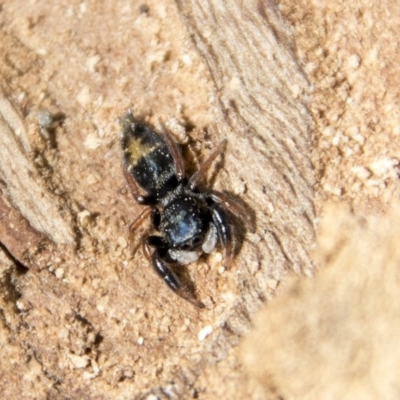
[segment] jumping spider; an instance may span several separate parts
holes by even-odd
[[[164,128],[162,135],[155,132],[148,126],[135,120],[131,111],[119,119],[122,127],[121,140],[124,159],[124,171],[127,182],[135,199],[139,204],[148,206],[130,226],[129,231],[134,232],[150,215],[154,229],[160,232],[160,236],[149,235],[142,242],[144,254],[158,274],[173,291],[199,308],[205,307],[182,282],[170,266],[177,264],[188,264],[197,260],[202,252],[209,253],[214,249],[219,239],[225,250],[224,266],[228,268],[233,256],[233,237],[230,213],[247,220],[246,214],[241,206],[227,197],[224,193],[212,190],[202,191],[198,189],[212,163],[222,151],[226,141],[222,141],[194,175],[187,179],[185,175],[184,161],[176,144]],[[141,195],[139,188],[146,193]]]

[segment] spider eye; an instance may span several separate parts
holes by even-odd
[[[195,245],[199,245],[201,243],[201,239],[200,237],[196,237],[195,239],[194,237],[193,244]]]

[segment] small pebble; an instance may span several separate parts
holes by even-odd
[[[62,279],[64,275],[64,269],[62,268],[57,268],[55,271],[55,275],[58,279]]]
[[[213,332],[213,327],[211,325],[207,325],[209,326],[205,326],[203,329],[202,328],[198,334],[198,340],[201,341],[202,341]]]

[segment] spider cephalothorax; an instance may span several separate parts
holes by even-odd
[[[210,253],[219,241],[225,249],[225,265],[228,266],[232,258],[232,243],[233,239],[230,214],[232,213],[242,218],[246,218],[244,211],[237,203],[231,200],[223,193],[212,190],[202,191],[198,189],[198,185],[204,178],[213,161],[221,152],[225,143],[221,143],[211,154],[196,173],[187,179],[185,175],[183,159],[175,143],[167,133],[159,134],[155,132],[148,126],[135,120],[130,111],[119,120],[122,126],[121,141],[124,159],[126,178],[134,197],[139,204],[148,206],[130,226],[131,232],[138,228],[147,217],[151,216],[153,228],[159,232],[160,236],[151,235],[144,238],[143,243],[144,253],[156,271],[173,291],[198,307],[205,307],[180,280],[171,267],[175,264],[188,264],[197,260],[201,253]]]

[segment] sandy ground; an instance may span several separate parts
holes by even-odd
[[[0,109],[18,134],[19,150],[13,157],[19,167],[24,156],[27,162],[13,173],[17,178],[26,167],[26,177],[13,186],[9,174],[0,181],[6,207],[25,211],[15,217],[15,227],[25,217],[32,227],[25,227],[19,244],[1,246],[0,391],[3,398],[145,399],[184,398],[217,399],[248,398],[300,398],[316,388],[289,385],[290,374],[274,359],[273,369],[264,373],[268,358],[258,366],[245,358],[251,351],[270,352],[273,347],[281,349],[279,330],[267,349],[260,345],[256,335],[239,355],[237,348],[243,335],[250,333],[255,313],[267,302],[263,312],[268,320],[268,307],[278,298],[273,321],[286,314],[287,305],[310,307],[306,301],[285,292],[286,278],[292,270],[312,276],[312,265],[305,253],[314,244],[312,225],[325,215],[325,202],[333,200],[350,204],[350,209],[336,208],[337,217],[355,212],[358,216],[385,215],[399,196],[398,174],[400,134],[397,36],[400,22],[399,6],[389,2],[365,1],[355,6],[343,3],[267,2],[256,7],[261,16],[273,9],[281,17],[264,22],[292,52],[264,87],[285,87],[284,70],[292,74],[291,91],[276,91],[282,104],[262,103],[264,85],[252,100],[271,119],[256,121],[273,126],[282,115],[273,110],[289,109],[299,131],[296,154],[288,160],[296,165],[291,175],[304,177],[305,189],[294,191],[294,198],[305,198],[301,210],[282,188],[282,206],[266,194],[260,176],[276,177],[268,168],[278,155],[267,151],[262,164],[248,162],[242,152],[249,135],[243,128],[227,137],[230,146],[215,184],[239,197],[255,211],[259,223],[255,234],[248,232],[233,272],[220,269],[222,255],[219,250],[189,269],[190,278],[208,311],[200,312],[171,294],[154,276],[140,252],[133,255],[126,228],[141,210],[127,191],[121,168],[117,118],[129,108],[156,126],[161,117],[177,140],[186,145],[185,156],[191,171],[230,129],[221,116],[241,82],[226,71],[216,71],[193,26],[185,4],[170,2],[85,1],[48,3],[40,1],[2,3],[0,7],[1,89]],[[279,258],[270,240],[267,225],[278,229],[287,215],[296,222],[278,237],[301,238],[279,244],[288,253]],[[52,131],[39,126],[38,118],[43,111],[66,116]],[[314,360],[305,364],[304,380],[315,372]],[[295,339],[302,321],[294,318],[289,321]],[[373,314],[395,319],[397,309],[387,314],[378,307]],[[330,212],[324,236],[329,241],[329,226],[334,226],[335,218]],[[236,111],[249,126],[238,95]],[[46,210],[25,206],[41,198]],[[209,25],[202,27],[205,39],[214,37]],[[330,264],[324,257],[315,257],[316,265]],[[368,225],[372,230],[381,223],[375,220]],[[44,245],[42,253],[30,242]],[[310,285],[307,290],[325,296]],[[35,236],[37,231],[46,233],[46,238]],[[307,177],[312,165],[314,180]],[[341,243],[334,232],[332,243]],[[339,268],[334,277],[346,274]],[[17,114],[9,114],[8,104]]]

